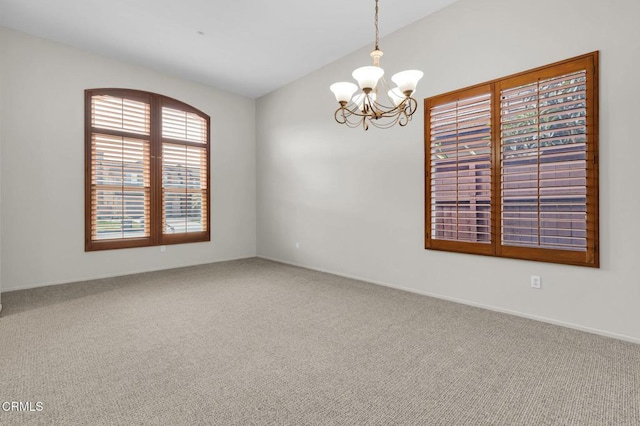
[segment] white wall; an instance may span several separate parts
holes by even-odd
[[[577,267],[424,250],[423,108],[407,128],[362,131],[334,124],[332,113],[337,105],[327,86],[334,82],[349,79],[352,68],[369,64],[369,46],[258,100],[257,108],[258,180],[258,255],[377,282],[633,340],[640,341],[640,279],[638,273],[640,231],[637,161],[640,156],[640,144],[635,129],[640,110],[637,100],[639,89],[640,50],[639,1],[631,0],[605,2],[598,0],[462,0],[382,40],[382,66],[390,73],[413,67],[426,71],[416,94],[420,99],[597,50],[601,51],[600,85],[601,269]],[[542,275],[543,290],[533,290],[529,284],[530,274]]]
[[[205,263],[229,259],[255,256],[255,101],[130,65],[107,59],[48,41],[0,28],[0,40],[4,53],[0,59],[1,90],[0,115],[3,124],[0,132],[2,156],[1,165],[2,216],[1,221],[2,291],[8,290]],[[168,246],[164,254],[156,247],[84,253],[84,89],[101,87],[118,87],[145,90],[169,96],[190,104],[211,116],[212,242]]]

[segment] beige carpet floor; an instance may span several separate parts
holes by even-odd
[[[115,425],[149,424],[170,425],[640,425],[640,346],[573,330],[258,259],[231,262],[5,293],[0,321],[0,401],[42,402],[42,412],[0,412],[0,424]]]

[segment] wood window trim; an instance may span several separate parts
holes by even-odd
[[[598,159],[599,115],[598,89],[599,69],[599,51],[590,53],[497,79],[439,95],[424,100],[425,195],[425,245],[426,249],[564,264],[599,268],[599,182]],[[586,251],[582,252],[566,250],[503,245],[501,232],[501,168],[500,121],[501,107],[499,101],[502,87],[530,83],[533,77],[540,80],[569,73],[577,69],[586,70],[587,141],[586,146]],[[492,180],[491,193],[491,244],[448,240],[442,240],[431,238],[432,215],[431,210],[431,125],[430,112],[432,107],[481,93],[490,89],[491,97],[491,176]]]
[[[179,100],[155,93],[131,89],[111,88],[85,89],[85,251],[93,251],[203,242],[207,242],[211,240],[211,152],[211,121],[209,115]],[[150,154],[150,237],[96,240],[92,239],[92,135],[103,131],[92,128],[92,97],[106,95],[148,103],[150,107],[150,133],[148,137]],[[163,207],[162,164],[162,146],[163,142],[195,147],[204,149],[206,161],[205,192],[206,199],[205,230],[198,232],[189,232],[174,234],[164,234],[162,228]],[[197,115],[206,121],[206,139],[205,144],[162,137],[162,110],[164,106]],[[108,130],[103,133],[134,138],[142,137],[138,134],[115,130]]]

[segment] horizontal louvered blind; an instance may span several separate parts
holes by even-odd
[[[167,107],[162,107],[162,138],[174,139],[205,144],[207,141],[207,123],[204,118],[196,114]]]
[[[203,232],[207,226],[207,171],[206,150],[202,148],[178,144],[164,143],[162,159],[163,187],[163,233],[168,234],[191,232]]]
[[[503,245],[582,251],[587,250],[587,144],[586,71],[580,71],[511,88],[502,88],[501,93],[501,224]]]
[[[91,124],[92,128],[91,141],[91,240],[108,240],[150,237],[150,146],[148,137],[150,130],[150,111],[147,103],[105,95],[92,96],[91,107]],[[141,139],[122,136],[121,132],[139,134]]]
[[[107,129],[118,130],[145,135],[149,135],[150,131],[150,106],[148,103],[106,95],[97,95],[92,97],[92,127],[98,129]]]
[[[208,135],[207,122],[204,118],[196,114],[167,107],[162,107],[163,160],[162,165],[163,182],[162,201],[162,228],[164,234],[201,232],[207,228],[207,154],[206,147],[193,146],[193,143],[206,144]]]
[[[429,110],[430,144],[430,182],[430,235],[432,239],[484,243],[491,243],[491,93],[486,93],[434,106]]]

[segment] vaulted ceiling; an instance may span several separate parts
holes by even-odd
[[[106,56],[148,67],[249,97],[257,98],[317,69],[359,48],[374,43],[374,0],[324,0],[315,2],[299,0],[229,0],[59,0],[53,1],[31,0],[0,0],[0,25]],[[380,0],[380,30],[382,36],[409,24],[455,1],[451,0]]]

